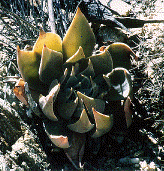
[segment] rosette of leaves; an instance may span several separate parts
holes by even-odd
[[[39,116],[43,120],[43,124],[45,131],[52,142],[57,148],[63,149],[68,157],[75,167],[80,167],[85,145],[86,137],[95,138],[102,136],[110,131],[114,123],[113,120],[113,109],[117,106],[109,106],[109,102],[118,102],[121,107],[121,100],[123,100],[122,113],[126,117],[127,127],[129,127],[132,119],[131,116],[132,113],[130,109],[132,94],[131,78],[128,70],[130,66],[130,54],[134,54],[130,47],[122,43],[114,43],[110,45],[96,55],[92,55],[96,41],[94,34],[87,20],[79,8],[78,8],[71,24],[62,42],[60,36],[54,33],[46,33],[42,30],[31,51],[25,50],[20,50],[19,45],[17,48],[17,62],[22,77],[15,86],[14,91],[15,95],[25,104],[32,108],[35,114]],[[25,82],[27,83],[30,91],[30,99],[24,90]],[[36,112],[31,104],[31,98],[35,106],[35,107],[42,112]]]

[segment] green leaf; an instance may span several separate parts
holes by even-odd
[[[52,142],[53,144],[60,148],[69,148],[70,146],[69,139],[72,139],[68,136],[70,136],[70,133],[66,132],[65,127],[61,124],[58,122],[46,121],[45,120],[43,124],[45,131]]]
[[[91,130],[92,128],[93,130],[94,124],[91,124],[91,123],[87,115],[87,113],[85,109],[83,109],[81,113],[81,115],[78,121],[72,124],[68,125],[68,128],[72,130],[73,131],[80,133],[85,133]]]
[[[42,110],[45,115],[45,116],[53,121],[58,121],[58,120],[54,113],[53,108],[53,104],[57,96],[60,89],[60,84],[57,84],[59,85],[54,86],[46,97],[42,95],[40,95],[39,100],[39,104]]]
[[[67,120],[71,118],[71,117],[75,111],[77,107],[78,103],[78,97],[73,101],[71,101],[58,104],[58,105],[57,109],[59,114],[62,118],[67,119]]]
[[[77,51],[80,46],[83,48],[85,56],[87,57],[91,56],[95,43],[95,37],[93,32],[86,18],[81,11],[80,8],[78,8],[73,20],[63,40],[62,46],[63,50],[64,60],[66,60],[73,56]]]
[[[39,79],[39,73],[38,75],[39,68],[41,57],[40,55],[33,51],[26,51],[20,50],[19,46],[17,46],[17,61],[20,72],[22,77],[25,82],[28,82],[29,87],[34,90],[37,90],[42,92],[43,88],[44,90],[48,87]]]
[[[89,57],[89,58],[91,61],[92,62],[95,75],[104,74],[106,74],[112,71],[113,67],[113,62],[110,54],[106,49],[105,51],[101,53],[94,56]]]
[[[78,91],[77,90],[77,94],[80,99],[82,99],[85,106],[89,115],[93,118],[93,116],[92,107],[93,107],[98,111],[102,113],[104,111],[105,107],[105,102],[103,100],[99,99],[95,99],[85,95]]]
[[[105,76],[104,74],[104,79],[105,79],[109,87],[109,91],[108,94],[110,97],[110,98],[108,96],[108,99],[109,101],[111,97],[111,101],[112,100],[121,100],[127,97],[132,95],[132,83],[130,73],[124,68],[116,68],[112,70],[113,71],[109,73]]]
[[[58,35],[54,33],[45,33],[41,28],[39,36],[34,45],[33,50],[34,51],[39,54],[41,55],[42,54],[42,50],[45,44],[49,49],[50,49],[60,52],[62,52],[62,41],[59,35]]]
[[[39,77],[44,83],[49,84],[55,79],[59,79],[63,74],[63,56],[61,52],[58,52],[50,49],[46,47],[46,45],[45,44],[42,51],[42,55],[40,64],[39,73]]]
[[[130,69],[131,67],[131,62],[130,58],[131,59],[130,55],[132,55],[136,58],[134,59],[137,59],[137,57],[133,51],[127,44],[118,42],[119,43],[114,43],[106,47],[106,48],[110,53],[112,57],[113,63],[113,68],[120,67],[127,68],[125,69]]]
[[[113,116],[111,115],[112,116],[105,115],[97,111],[93,108],[92,107],[93,112],[96,125],[96,130],[94,134],[91,136],[94,138],[96,138],[101,136],[110,131],[113,125]]]
[[[71,57],[68,59],[67,59],[66,63],[74,63],[80,60],[81,59],[85,58],[85,55],[82,47],[80,46],[76,53]]]

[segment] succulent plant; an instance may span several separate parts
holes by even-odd
[[[109,102],[117,102],[121,107],[121,101],[124,101],[122,113],[126,117],[127,127],[129,127],[132,120],[130,107],[132,95],[132,86],[131,77],[128,71],[130,67],[130,53],[134,54],[130,47],[122,43],[114,43],[110,45],[96,55],[92,55],[96,41],[93,33],[87,20],[79,8],[78,8],[75,16],[62,42],[60,36],[54,33],[46,33],[42,30],[31,51],[25,50],[20,50],[19,45],[17,48],[17,62],[22,77],[15,86],[14,93],[24,104],[29,106],[42,120],[45,131],[52,142],[57,148],[63,149],[73,164],[77,167],[81,161],[83,154],[86,138],[86,137],[95,138],[102,136],[110,131],[114,123],[113,118],[112,107],[115,108],[115,106],[109,106]],[[31,99],[32,100],[39,112],[36,112],[31,104]],[[25,89],[25,82],[28,87],[30,92],[26,93]]]

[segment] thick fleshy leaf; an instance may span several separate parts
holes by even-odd
[[[52,142],[58,147],[61,148],[69,148],[70,146],[68,141],[68,137],[67,136],[59,135],[52,135],[48,134],[48,131],[47,134]]]
[[[62,85],[65,80],[68,74],[68,69],[66,68],[63,74],[59,80],[59,81]]]
[[[21,77],[16,83],[14,88],[13,91],[15,95],[21,102],[27,106],[28,106],[28,102],[27,97],[25,94],[25,85],[24,87],[25,83]]]
[[[68,59],[67,59],[66,63],[74,63],[80,60],[81,59],[85,58],[85,55],[82,47],[80,46],[76,53],[71,57]]]
[[[74,66],[72,66],[72,69],[69,79],[67,80],[66,87],[71,87],[75,86],[78,82],[78,80],[76,76],[75,77],[75,73]]]
[[[124,105],[125,118],[126,118],[127,127],[128,129],[131,124],[132,122],[132,116],[133,110],[131,108],[132,104],[130,98],[128,97],[125,102]]]
[[[49,84],[55,79],[59,79],[63,74],[63,56],[61,52],[59,52],[52,50],[46,47],[48,46],[44,45],[42,52],[42,55],[40,64],[39,73],[39,77],[44,83]]]
[[[67,136],[65,131],[63,127],[63,125],[61,125],[57,122],[44,122],[43,126],[44,126],[45,131],[52,142],[54,144],[58,147],[61,148],[69,148],[70,146],[69,139],[68,141],[68,136]]]
[[[59,84],[58,80],[56,79],[52,81],[49,87],[48,93],[50,93],[50,92],[55,86]]]
[[[82,99],[87,110],[87,111],[92,118],[93,118],[93,116],[92,107],[93,107],[98,111],[102,113],[104,111],[105,107],[105,102],[103,100],[99,99],[95,99],[85,95],[78,91],[77,90],[77,94],[80,99]]]
[[[125,98],[132,95],[132,86],[131,77],[128,71],[124,68],[116,68],[112,70],[113,71],[109,73],[105,76],[104,77],[106,81],[109,86],[110,90],[109,90],[111,94],[111,100],[121,100],[123,98]],[[112,95],[115,94],[117,94],[118,92],[118,97],[122,97],[121,99],[112,99],[116,97]],[[113,90],[111,87],[111,86],[114,88]]]
[[[92,86],[92,96],[93,98],[96,97],[97,93],[98,95],[99,89],[97,85],[92,79],[92,77],[90,77],[90,81]]]
[[[75,122],[79,119],[84,108],[83,100],[79,98],[78,99],[78,104],[76,110],[73,115],[74,119],[75,117]]]
[[[70,130],[80,133],[85,133],[91,130],[92,128],[93,130],[94,124],[91,124],[91,123],[87,115],[87,113],[85,109],[83,109],[83,110],[80,117],[78,121],[72,124],[69,124],[68,127]]]
[[[28,84],[31,89],[40,90],[44,89],[47,87],[40,81],[38,72],[39,68],[40,62],[41,57],[36,52],[32,51],[26,51],[20,50],[19,46],[17,46],[17,61],[20,72],[24,81],[27,82],[28,82]]]
[[[94,71],[96,75],[102,74],[106,74],[112,71],[113,67],[113,62],[110,54],[106,49],[105,51],[101,53],[94,56],[89,57],[93,65]]]
[[[138,58],[133,51],[127,44],[118,42],[119,43],[114,43],[106,47],[106,48],[110,53],[112,57],[113,63],[113,68],[120,67],[127,68],[125,69],[130,69],[131,67],[130,55],[133,55],[136,61]]]
[[[59,35],[58,35],[54,33],[45,33],[41,28],[40,33],[38,39],[37,38],[35,45],[34,43],[33,51],[34,51],[39,54],[41,55],[42,53],[43,46],[45,45],[50,49],[54,50],[58,52],[62,52],[62,41]]]
[[[96,126],[96,132],[91,136],[94,138],[100,137],[101,136],[110,131],[113,125],[113,116],[111,115],[112,116],[105,115],[97,111],[93,108],[92,108],[95,120]]]
[[[73,114],[75,111],[78,104],[78,97],[73,101],[71,101],[59,104],[58,107],[58,112],[61,117],[65,119],[70,119]]]
[[[69,97],[70,99],[72,95],[73,97],[75,93],[73,89],[74,88],[67,88],[63,90],[60,90],[57,98],[57,103],[59,104],[66,103],[69,101]]]
[[[52,89],[48,95],[46,97],[42,95],[40,95],[39,100],[39,104],[43,112],[47,117],[53,121],[58,121],[58,120],[54,113],[53,108],[53,104],[55,100],[60,89],[60,84],[57,85],[53,88]]]
[[[98,87],[98,91],[97,94],[98,92],[98,97],[100,97],[100,94],[103,94],[101,93],[105,94],[109,89],[109,88],[103,76],[103,74],[101,75],[96,76],[98,77],[93,78],[93,80]]]
[[[81,75],[81,79],[82,77],[80,84],[81,82],[81,88],[84,89],[89,89],[91,85],[90,80],[87,76],[81,74],[80,77]]]
[[[90,59],[88,61],[88,66],[80,73],[82,74],[89,77],[89,76],[94,77],[95,75],[95,74],[94,70],[93,65]]]
[[[109,101],[113,100],[112,101],[122,100],[126,99],[121,95],[120,96],[119,92],[112,87],[108,90],[109,91],[104,93],[103,91],[100,97],[104,100]]]
[[[78,78],[77,76],[79,83],[78,81],[78,85],[77,83],[73,88],[76,90],[81,90],[79,91],[87,95],[91,93],[92,90],[91,87],[90,79],[84,75],[80,74],[79,76],[78,74]]]
[[[72,143],[70,147],[68,148],[63,149],[66,155],[73,165],[77,170],[83,169],[81,163],[84,152],[84,148],[86,139],[86,134],[82,134],[74,132],[72,138]]]
[[[63,50],[64,59],[66,60],[72,56],[76,53],[80,45],[83,48],[85,56],[87,57],[91,56],[94,47],[96,40],[95,42],[95,37],[93,32],[86,18],[81,11],[80,8],[78,8],[73,20],[63,40],[62,46]]]

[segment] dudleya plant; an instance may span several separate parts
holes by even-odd
[[[45,131],[52,142],[56,147],[64,150],[70,160],[76,167],[81,161],[84,149],[86,137],[95,138],[102,136],[110,131],[113,125],[113,115],[111,111],[111,106],[106,105],[112,101],[119,101],[121,106],[121,100],[125,101],[122,108],[126,118],[127,127],[129,127],[131,123],[130,99],[132,98],[132,87],[131,78],[128,70],[130,67],[130,54],[135,55],[129,46],[123,43],[114,43],[104,48],[102,52],[100,51],[98,54],[92,55],[96,41],[95,36],[87,20],[79,8],[78,8],[71,24],[62,42],[60,36],[54,33],[46,33],[42,30],[31,51],[25,50],[20,50],[19,45],[17,48],[17,62],[22,77],[16,85],[14,91],[16,96],[25,104],[30,106],[28,97],[24,90],[25,81],[27,82],[32,98],[37,105],[37,108],[41,109],[41,113],[33,112],[43,120],[43,124]]]

